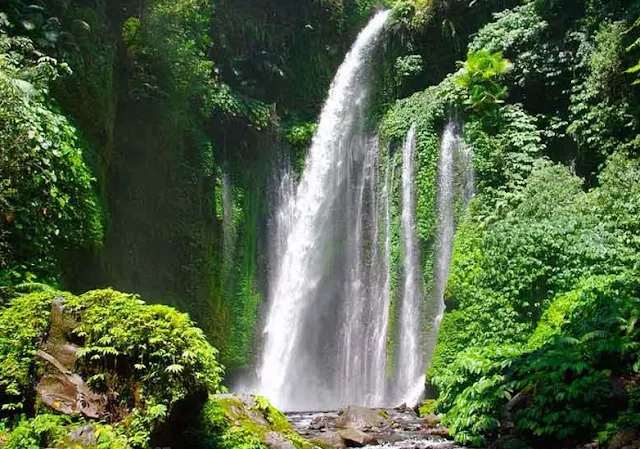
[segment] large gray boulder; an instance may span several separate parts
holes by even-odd
[[[376,443],[376,439],[372,436],[354,428],[347,428],[338,430],[338,433],[344,442],[347,447],[362,447],[367,445]]]
[[[336,427],[341,428],[353,428],[361,430],[367,430],[372,428],[376,428],[380,429],[388,427],[389,422],[384,412],[364,407],[353,405],[352,405],[340,410],[338,418],[336,422]]]
[[[316,436],[312,442],[319,443],[318,445],[322,447],[329,447],[333,449],[346,449],[346,445],[344,441],[338,432],[325,432]]]

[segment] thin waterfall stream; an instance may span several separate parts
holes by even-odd
[[[410,128],[403,146],[402,162],[402,202],[401,227],[403,238],[403,260],[404,282],[402,295],[399,328],[398,371],[396,388],[400,395],[400,401],[413,405],[417,402],[424,387],[424,366],[422,354],[423,348],[421,337],[422,281],[415,215],[415,157],[417,125],[413,123]]]

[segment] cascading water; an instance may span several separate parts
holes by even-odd
[[[391,204],[393,200],[394,166],[389,162],[385,168],[384,183],[379,193],[372,189],[371,193],[381,200],[376,207],[378,214],[384,218],[384,228],[380,230],[377,219],[376,223],[373,241],[377,243],[382,239],[383,243],[382,252],[378,244],[374,245],[374,253],[372,259],[370,279],[375,280],[370,285],[370,296],[374,302],[370,310],[377,315],[372,317],[372,325],[373,337],[368,341],[370,345],[365,350],[372,355],[368,371],[376,374],[369,388],[373,393],[366,405],[379,405],[385,403],[388,330],[390,307],[391,269]]]
[[[401,396],[401,401],[412,405],[417,402],[422,391],[424,382],[423,346],[421,340],[421,331],[422,285],[420,259],[416,229],[415,206],[415,187],[414,176],[415,168],[416,124],[412,124],[403,145],[402,184],[402,202],[401,227],[403,238],[403,256],[404,279],[399,326],[399,343],[398,348],[396,389]]]
[[[336,407],[351,402],[366,403],[372,401],[383,367],[375,364],[385,356],[365,348],[373,340],[380,338],[381,329],[373,329],[372,318],[381,312],[364,303],[374,280],[367,279],[369,255],[363,244],[378,227],[370,215],[377,217],[376,205],[367,201],[366,188],[375,185],[375,168],[377,153],[377,139],[367,138],[364,125],[371,87],[371,61],[389,14],[385,11],[377,14],[360,34],[338,71],[330,89],[294,200],[285,207],[291,207],[290,224],[282,226],[289,231],[270,280],[270,306],[264,331],[264,347],[258,374],[259,380],[258,391],[268,397],[278,406],[285,409],[315,409]]]
[[[233,213],[232,190],[231,180],[229,174],[225,171],[222,172],[222,198],[223,214],[222,218],[223,234],[223,257],[224,267],[229,268],[232,263],[232,258],[233,242],[234,238],[232,226]]]
[[[471,151],[461,140],[456,123],[449,122],[444,130],[441,141],[437,169],[437,218],[436,245],[434,267],[434,288],[428,302],[423,305],[426,310],[419,310],[422,303],[419,256],[417,246],[415,215],[414,165],[416,138],[416,125],[412,125],[408,133],[403,147],[402,204],[402,224],[404,259],[404,285],[400,318],[400,340],[398,352],[396,388],[401,402],[414,405],[419,401],[424,389],[424,381],[425,361],[429,361],[435,348],[438,330],[445,311],[444,295],[452,254],[455,229],[455,218],[456,198],[461,198],[463,206],[467,205],[474,192],[474,176]],[[424,325],[422,315],[426,321],[426,333],[421,329]]]
[[[434,296],[437,302],[438,310],[429,350],[433,351],[438,328],[444,314],[445,308],[444,296],[451,260],[455,230],[455,203],[456,199],[455,172],[455,159],[460,160],[458,165],[461,170],[460,180],[462,188],[461,196],[465,206],[473,193],[473,172],[471,168],[471,158],[467,148],[463,145],[457,131],[458,127],[454,122],[448,122],[442,137],[438,165],[437,222],[437,244],[435,256]]]

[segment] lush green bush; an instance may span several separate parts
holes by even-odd
[[[0,29],[0,285],[14,284],[39,279],[54,283],[59,282],[61,258],[72,249],[100,245],[102,238],[101,214],[93,188],[93,179],[83,157],[84,149],[77,131],[60,112],[48,93],[50,82],[70,69],[65,65],[38,53],[30,40],[23,38],[10,38]]]
[[[623,409],[615,399],[615,379],[634,374],[638,369],[638,333],[634,319],[638,312],[638,279],[633,270],[637,263],[635,234],[637,226],[638,161],[618,152],[610,160],[600,179],[600,186],[585,195],[578,179],[563,168],[545,163],[539,164],[530,175],[524,188],[513,195],[500,219],[487,221],[475,215],[479,209],[472,205],[468,218],[459,230],[447,292],[448,304],[455,309],[445,316],[429,377],[441,392],[438,404],[459,441],[479,446],[495,435],[504,422],[503,411],[508,401],[517,394],[526,398],[527,407],[513,413],[513,427],[521,437],[539,441],[554,441],[566,438],[579,440],[600,430]],[[619,179],[625,179],[625,200],[621,196]],[[473,201],[488,200],[481,196]]]
[[[65,337],[78,343],[76,370],[94,391],[109,394],[109,408],[127,410],[126,417],[115,429],[119,442],[123,437],[129,447],[146,447],[152,432],[168,417],[175,405],[193,395],[207,396],[220,390],[222,369],[216,360],[217,352],[206,340],[201,330],[195,327],[189,317],[166,306],[144,304],[138,297],[109,290],[97,290],[76,297],[66,293],[37,293],[16,298],[0,315],[0,355],[3,361],[0,371],[0,399],[2,403],[2,416],[9,420],[10,429],[17,425],[8,442],[44,437],[49,443],[68,434],[67,430],[84,422],[76,418],[44,418],[48,415],[38,415],[25,422],[23,417],[33,417],[34,386],[41,361],[35,357],[35,351],[48,333],[52,306],[55,301],[61,301],[66,311],[78,321],[71,334]],[[50,423],[46,429],[41,429],[40,422]]]
[[[537,443],[546,442],[551,444],[568,438],[577,442],[604,428],[604,424],[623,410],[624,401],[615,398],[617,379],[638,371],[639,334],[633,323],[638,313],[638,279],[632,274],[619,277],[592,277],[580,283],[576,289],[554,300],[555,312],[544,316],[529,342],[513,345],[495,344],[482,347],[469,348],[457,354],[455,361],[432,380],[443,391],[438,403],[440,408],[446,410],[445,423],[451,427],[458,441],[477,446],[496,436],[499,428],[514,428],[521,437]],[[516,406],[507,405],[517,394],[522,402]],[[627,419],[633,419],[633,412],[626,412]]]

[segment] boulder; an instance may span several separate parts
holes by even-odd
[[[314,417],[309,426],[309,429],[314,430],[319,430],[324,429],[330,427],[330,423],[328,421],[327,417],[323,415],[319,415],[319,416]]]
[[[435,414],[431,414],[429,415],[428,415],[423,418],[424,426],[428,429],[430,429],[437,428],[440,422],[440,418],[436,415]]]
[[[294,445],[287,439],[282,435],[274,431],[270,431],[265,434],[263,440],[264,444],[271,449],[296,449]]]
[[[389,423],[388,419],[384,416],[384,412],[359,406],[351,405],[340,410],[338,418],[335,425],[339,428],[353,428],[357,429],[384,428],[388,427]]]
[[[296,449],[294,442],[305,443],[304,438],[296,432],[284,414],[262,397],[242,394],[219,394],[211,396],[209,406],[222,412],[229,425],[229,432],[233,433],[241,430],[260,440],[263,444],[271,449]],[[217,418],[217,412],[212,415]]]
[[[362,447],[371,444],[375,444],[376,440],[374,437],[354,428],[347,428],[338,430],[338,434],[342,439],[347,447]]]
[[[333,449],[346,449],[346,445],[344,441],[338,432],[324,432],[324,433],[317,435],[313,441],[317,443],[320,447],[329,447]]]

